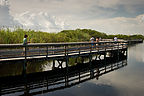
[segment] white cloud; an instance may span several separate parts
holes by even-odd
[[[58,18],[54,16],[52,16],[44,12],[36,13],[32,13],[28,11],[26,12],[25,12],[21,14],[16,15],[14,19],[19,22],[19,23],[23,25],[23,28],[30,29],[38,30],[48,32],[55,32],[60,31],[66,28],[67,26],[64,21],[66,20],[63,19],[62,21],[61,18]]]
[[[10,15],[9,11],[10,11],[9,7],[5,1],[4,3],[4,0],[0,1],[0,28],[4,26],[15,26],[19,24],[17,22],[12,19],[14,18]]]
[[[73,26],[73,28],[88,28],[97,30],[102,32],[106,32],[108,34],[143,34],[144,36],[144,31],[143,33],[144,27],[144,22],[142,22],[142,19],[144,15],[143,13],[142,15],[140,15],[134,18],[119,17],[113,18],[100,19],[90,20],[75,22],[76,21],[72,21],[68,22],[72,24],[69,24]],[[78,25],[75,25],[76,24]]]

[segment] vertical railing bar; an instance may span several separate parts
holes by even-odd
[[[66,54],[67,50],[67,46],[65,44],[64,48],[65,46],[65,58],[67,54],[67,52]]]
[[[79,56],[80,54],[81,49],[80,48],[81,48],[80,44],[78,49],[79,49]]]
[[[46,58],[48,58],[48,45],[46,45],[46,49],[47,47],[46,52]]]

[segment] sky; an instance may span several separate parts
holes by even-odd
[[[63,30],[74,30],[78,28],[83,29],[91,29],[106,33],[107,34],[125,34],[127,35],[140,34],[144,35],[144,0],[0,0],[0,26],[20,26],[27,29],[31,29],[43,31],[48,32],[59,32]]]

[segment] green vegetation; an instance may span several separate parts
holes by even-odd
[[[16,29],[12,31],[9,29],[0,29],[0,44],[6,44],[21,43],[23,42],[23,38],[26,33],[28,36],[28,41],[30,41],[32,43],[46,43],[63,42],[76,42],[89,41],[89,40],[93,35],[96,39],[96,37],[100,37],[104,39],[113,39],[114,36],[116,36],[121,39],[126,39],[130,40],[135,39],[144,39],[144,36],[142,35],[120,35],[122,34],[116,35],[108,35],[104,33],[99,32],[94,30],[88,29],[84,29],[68,30],[64,30],[60,32],[56,33],[50,33],[38,31],[30,30],[26,30],[19,28]]]
[[[139,34],[137,35],[125,35],[119,34],[117,35],[108,35],[108,39],[114,38],[115,36],[119,38],[119,39],[130,40],[139,39],[143,39],[144,41],[144,36]]]

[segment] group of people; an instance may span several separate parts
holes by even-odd
[[[97,44],[100,40],[101,42],[101,37],[96,37],[96,40],[94,36],[93,35],[90,39],[90,40],[92,44],[90,45],[94,46],[93,42],[94,44],[96,42]],[[118,40],[119,39],[115,36],[113,39],[113,41],[117,42]]]
[[[96,37],[96,39],[92,36],[90,39],[91,43],[94,43],[95,41],[98,42],[102,39],[98,37]]]
[[[96,40],[95,37],[92,36],[90,39],[90,40],[92,44],[91,44],[93,48],[94,44],[92,43],[96,42],[97,43],[102,40],[101,39],[100,37],[96,37]]]
[[[96,37],[96,40],[94,36],[93,35],[90,39],[91,43],[94,43],[96,41],[97,42],[101,41],[101,37]],[[113,39],[115,42],[118,41],[118,38],[115,36]]]

